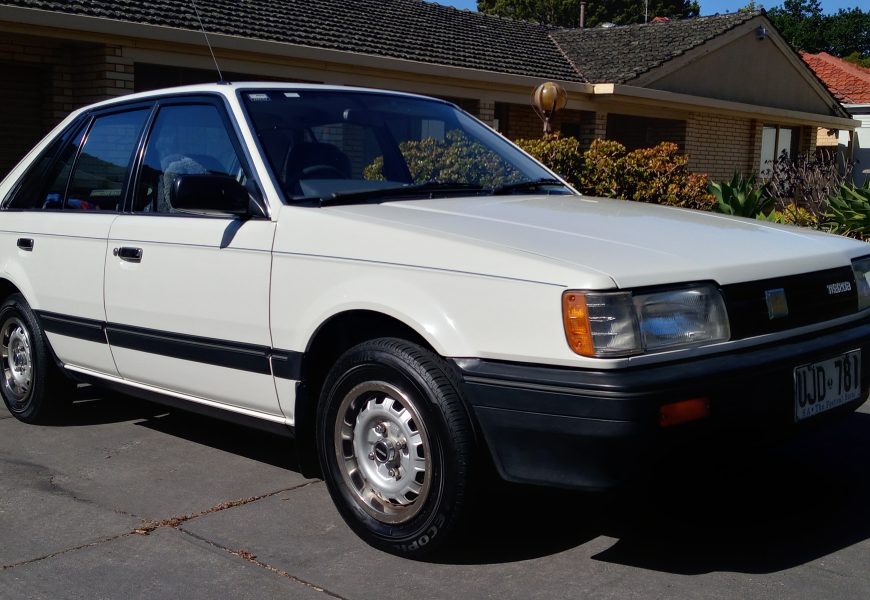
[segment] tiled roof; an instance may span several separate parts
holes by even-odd
[[[577,81],[582,79],[565,59],[553,40],[547,34],[549,29],[538,24],[494,17],[417,0],[195,0],[206,30],[210,32],[316,47],[521,75]],[[186,0],[0,0],[2,4],[184,29],[199,29],[191,2]]]
[[[759,13],[741,13],[604,29],[563,29],[477,13],[417,0],[195,0],[205,27],[209,32],[437,64],[558,80],[621,83],[629,80],[733,28]],[[199,30],[191,0],[0,0],[0,5],[13,6],[191,30]]]
[[[838,100],[846,104],[870,104],[870,70],[848,62],[824,52],[817,54],[810,54],[802,52],[801,57],[829,89]]]
[[[624,83],[696,47],[717,37],[755,17],[761,13],[738,12],[729,14],[609,28],[569,29],[554,31],[551,35],[588,81],[594,83]]]

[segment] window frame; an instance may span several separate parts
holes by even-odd
[[[228,138],[234,149],[243,168],[247,170],[257,191],[256,201],[260,206],[265,216],[254,214],[250,215],[250,219],[271,219],[271,213],[251,155],[245,143],[235,119],[231,117],[231,110],[225,97],[216,93],[198,93],[194,94],[173,94],[154,98],[152,112],[145,124],[134,154],[134,160],[130,170],[131,177],[121,213],[146,217],[156,217],[224,219],[239,219],[236,215],[202,214],[186,212],[171,213],[134,211],[134,200],[141,180],[146,150],[154,132],[155,125],[161,108],[171,106],[209,105],[215,107],[227,133]]]
[[[792,138],[788,155],[790,160],[794,160],[800,150],[802,127],[796,126],[768,123],[763,123],[761,129],[761,133],[759,141],[759,174],[763,176],[772,171],[776,162],[780,156],[777,151],[779,144],[781,131],[784,129],[790,130]],[[765,129],[773,129],[775,133],[773,143],[774,154],[772,160],[766,161],[763,155],[763,138]]]
[[[303,206],[304,204],[294,202],[286,193],[282,186],[278,184],[280,179],[274,171],[265,149],[257,132],[253,117],[244,99],[245,94],[265,91],[282,90],[296,92],[303,92],[307,91],[324,92],[323,88],[294,84],[272,88],[242,87],[235,90],[235,96],[243,114],[254,141],[254,146],[261,159],[277,193],[280,203],[285,206]],[[428,101],[441,103],[461,111],[462,109],[450,101],[433,97],[420,97],[410,94],[385,92],[355,88],[337,91],[361,94],[403,96],[422,98]]]
[[[118,214],[122,213],[127,203],[131,188],[133,167],[141,142],[143,134],[154,113],[154,100],[148,100],[127,104],[115,105],[87,112],[90,118],[75,157],[71,165],[62,200],[62,208],[59,212],[68,213],[95,214],[91,211],[67,209],[67,202],[71,184],[80,160],[82,152],[98,119],[116,114],[145,109],[149,111],[134,142],[132,152],[125,169],[125,174],[117,210],[99,210],[99,214]]]

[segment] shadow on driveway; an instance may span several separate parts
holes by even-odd
[[[111,391],[98,389],[88,385],[79,385],[70,413],[59,426],[85,426],[128,421],[168,435],[244,457],[259,462],[298,472],[295,446],[292,440],[278,435],[171,408]]]
[[[481,505],[467,542],[442,562],[457,564],[493,564],[540,558],[575,548],[602,535],[618,540],[611,547],[591,557],[595,560],[678,574],[697,574],[720,571],[761,574],[787,570],[870,538],[870,414],[860,411],[823,430],[811,432],[775,447],[724,456],[695,456],[675,473],[658,473],[650,483],[614,493],[586,494],[492,482],[484,486]],[[294,443],[285,438],[120,395],[100,392],[100,398],[88,388],[80,387],[69,426],[126,421],[196,443],[290,470],[297,470]]]
[[[595,495],[516,487],[501,502],[492,493],[487,498],[500,506],[487,512],[476,525],[476,538],[448,562],[479,564],[530,559],[564,551],[602,535],[618,539],[614,545],[591,557],[595,560],[678,574],[696,574],[725,571],[759,574],[781,571],[815,560],[870,538],[870,414],[856,413],[824,430],[811,432],[776,447],[717,457],[695,456],[675,474],[659,473],[650,483],[614,493]]]

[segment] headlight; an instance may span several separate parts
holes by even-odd
[[[870,257],[863,258],[852,260],[852,267],[857,286],[858,301],[860,310],[870,307],[870,278]]]
[[[616,357],[695,346],[729,339],[730,333],[727,313],[720,291],[713,284],[648,293],[567,291],[563,295],[563,319],[568,342],[573,351],[584,356],[601,357]]]

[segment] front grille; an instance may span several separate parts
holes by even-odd
[[[731,328],[731,339],[740,339],[789,329],[820,322],[855,313],[858,309],[857,288],[851,267],[843,267],[799,275],[748,282],[723,286],[723,290]],[[766,292],[779,289],[784,290],[788,311],[786,316],[770,318]],[[843,290],[846,286],[834,286],[845,282],[849,283],[849,290],[831,294],[831,290]]]

